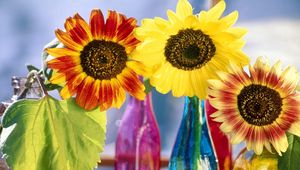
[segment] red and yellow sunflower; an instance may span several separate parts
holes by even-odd
[[[260,57],[253,67],[249,66],[250,75],[245,72],[241,67],[231,65],[229,73],[222,72],[218,73],[221,80],[210,80],[209,101],[218,111],[211,115],[215,121],[222,123],[220,129],[225,133],[230,135],[232,143],[238,143],[245,141],[249,150],[253,149],[256,154],[261,154],[263,150],[264,146],[270,151],[274,148],[279,155],[287,150],[288,144],[286,133],[287,132],[300,136],[300,95],[296,91],[298,80],[298,71],[293,67],[288,67],[282,71],[280,61],[271,67],[268,62],[264,62]]]
[[[94,109],[95,107],[100,106],[100,110],[105,110],[111,107],[115,107],[119,108],[124,102],[126,97],[125,90],[131,95],[141,100],[145,97],[144,91],[145,87],[139,79],[138,75],[146,76],[147,71],[142,64],[130,58],[131,53],[139,42],[133,35],[133,31],[136,26],[136,19],[132,18],[127,18],[123,15],[114,11],[108,11],[108,16],[106,22],[100,9],[96,9],[91,12],[89,24],[77,13],[72,17],[67,18],[65,24],[65,31],[58,29],[55,32],[57,39],[65,46],[62,48],[49,48],[45,51],[55,58],[47,62],[48,67],[56,71],[50,81],[55,84],[65,84],[59,94],[65,99],[76,94],[76,101],[82,107],[88,110]]]

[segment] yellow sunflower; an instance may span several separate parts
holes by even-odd
[[[182,96],[197,96],[202,99],[206,98],[207,94],[207,81],[208,79],[217,77],[216,72],[221,70],[225,70],[230,61],[241,65],[245,65],[249,63],[249,59],[241,50],[245,43],[241,38],[246,33],[245,29],[236,27],[234,28],[231,27],[236,21],[238,17],[238,12],[233,12],[225,17],[220,18],[225,8],[225,2],[221,1],[214,7],[208,11],[203,11],[196,15],[193,15],[192,7],[187,0],[179,0],[176,10],[176,13],[170,10],[167,11],[169,21],[158,17],[151,19],[144,19],[140,27],[136,29],[135,34],[138,39],[142,42],[133,53],[133,58],[140,61],[153,70],[153,74],[150,78],[150,83],[160,92],[165,94],[172,90],[173,95],[177,97]]]
[[[69,98],[75,94],[77,103],[82,107],[88,110],[93,109],[99,105],[101,110],[105,110],[111,107],[119,107],[123,104],[126,97],[125,90],[131,95],[141,100],[145,97],[144,88],[143,83],[139,80],[138,75],[145,75],[147,72],[142,63],[130,59],[130,55],[135,48],[139,41],[134,37],[133,32],[136,26],[136,19],[132,18],[127,18],[123,15],[114,11],[108,11],[108,16],[105,22],[101,9],[96,9],[91,12],[89,24],[77,13],[72,17],[67,18],[65,24],[65,32],[59,29],[55,31],[56,37],[65,46],[62,48],[53,48],[45,49],[48,53],[56,58],[47,62],[49,68],[56,70],[56,72],[51,78],[51,82],[57,84],[66,83],[59,94],[64,98]]]
[[[285,152],[288,146],[287,135],[284,133],[289,132],[300,137],[300,94],[295,92],[298,81],[298,75],[297,70],[293,67],[289,67],[282,71],[280,61],[271,67],[268,62],[264,62],[262,58],[258,58],[254,66],[249,66],[250,76],[240,67],[231,64],[229,73],[222,72],[218,73],[221,80],[209,80],[209,101],[218,111],[211,115],[215,121],[222,123],[220,129],[225,133],[230,135],[232,143],[238,143],[245,141],[249,150],[253,149],[256,154],[261,154],[263,150],[264,146],[272,153],[271,144],[280,156],[281,152]]]

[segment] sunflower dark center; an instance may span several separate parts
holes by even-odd
[[[244,87],[241,91],[237,98],[238,100],[238,108],[241,116],[250,124],[256,125],[258,126],[262,126],[270,124],[276,120],[280,114],[282,109],[282,98],[281,98],[279,93],[276,91],[268,87],[260,85],[251,84],[251,85]]]
[[[201,30],[186,29],[178,31],[178,34],[170,36],[167,42],[164,53],[166,60],[174,66],[180,69],[187,70],[192,70],[200,68],[208,62],[215,55],[216,49],[214,44],[210,37],[202,32]]]
[[[124,47],[114,42],[102,40],[93,40],[85,46],[80,55],[81,63],[84,72],[88,75],[96,79],[100,79],[101,80],[106,79],[110,79],[117,76],[126,67],[127,55]]]

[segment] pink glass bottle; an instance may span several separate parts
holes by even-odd
[[[158,125],[153,111],[152,102],[152,96],[150,91],[143,102],[130,96],[128,104],[123,117],[121,121],[120,126],[118,132],[116,143],[115,166],[115,170],[160,170],[160,151],[161,147],[160,142],[160,137]]]

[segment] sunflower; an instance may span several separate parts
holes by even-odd
[[[60,93],[63,99],[69,98],[75,94],[77,103],[82,107],[88,110],[94,109],[95,107],[100,106],[100,110],[105,110],[111,107],[119,107],[123,104],[126,97],[125,90],[131,95],[141,100],[145,97],[144,91],[145,87],[139,79],[138,75],[146,75],[147,71],[141,63],[131,59],[130,56],[135,47],[140,42],[134,37],[133,32],[136,26],[136,19],[132,18],[127,18],[123,15],[114,11],[108,11],[108,16],[105,22],[102,12],[98,8],[91,12],[89,24],[77,13],[72,17],[67,18],[65,24],[65,32],[59,29],[55,31],[56,37],[65,46],[62,48],[50,48],[45,51],[55,58],[47,62],[49,68],[56,70],[50,81],[55,84],[65,84]]]
[[[245,43],[241,38],[246,33],[245,29],[236,27],[234,28],[231,27],[236,21],[238,17],[238,12],[234,12],[225,17],[221,18],[220,17],[225,9],[225,2],[221,1],[214,7],[208,11],[203,11],[196,15],[193,15],[192,7],[187,0],[179,0],[176,10],[176,13],[170,10],[167,11],[169,21],[158,17],[151,19],[143,19],[140,27],[135,30],[135,36],[142,42],[133,53],[133,58],[140,61],[153,70],[153,74],[150,78],[150,83],[160,92],[165,94],[172,90],[173,95],[177,97],[184,96],[189,96],[191,97],[195,95],[203,100],[207,95],[207,81],[208,79],[217,77],[216,72],[221,70],[225,70],[230,61],[241,65],[245,65],[249,63],[249,59],[241,50]]]
[[[283,70],[279,61],[271,67],[268,62],[263,60],[262,58],[258,58],[254,66],[249,66],[250,75],[245,72],[242,68],[231,64],[229,73],[222,72],[218,73],[221,80],[209,80],[209,101],[218,111],[211,115],[215,121],[222,123],[220,129],[225,133],[230,135],[232,144],[239,143],[245,141],[249,150],[253,149],[256,154],[261,154],[263,150],[264,146],[271,152],[273,147],[279,155],[287,150],[288,144],[286,132],[300,136],[300,94],[295,92],[298,80],[298,75],[297,70],[293,67],[289,67]]]

